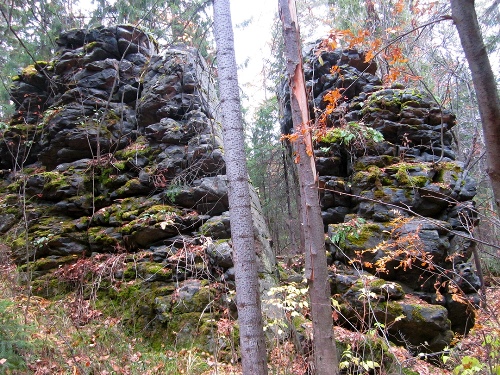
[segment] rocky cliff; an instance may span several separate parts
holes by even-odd
[[[364,62],[364,53],[354,50],[326,50],[317,44],[305,57],[304,67],[306,82],[311,97],[310,106],[311,118],[317,122],[314,132],[316,164],[320,182],[322,211],[330,256],[332,293],[339,302],[338,323],[367,330],[381,325],[387,329],[392,339],[417,350],[437,351],[450,344],[454,332],[466,333],[474,324],[474,307],[478,302],[479,281],[469,261],[474,245],[470,235],[476,222],[474,210],[475,182],[464,173],[462,163],[456,160],[452,145],[452,129],[455,124],[455,115],[442,108],[423,92],[395,83],[388,89],[375,74],[376,64]],[[282,132],[290,134],[292,127],[288,98],[288,87],[285,83],[281,95],[283,106]],[[341,95],[335,107],[331,106],[331,93],[338,88]]]
[[[191,342],[198,332],[213,324],[220,313],[229,307],[234,313],[234,302],[219,301],[217,291],[226,292],[233,288],[233,269],[224,156],[217,113],[217,98],[210,73],[204,61],[195,50],[180,46],[173,47],[158,55],[154,41],[144,32],[132,26],[120,25],[89,30],[71,30],[60,35],[56,56],[49,62],[40,61],[25,68],[15,79],[10,93],[17,109],[7,129],[3,133],[0,148],[0,165],[2,169],[0,228],[3,240],[35,294],[51,297],[81,288],[81,298],[87,299],[100,294],[101,309],[123,304],[122,313],[132,323],[145,327],[163,326],[163,334],[172,339],[174,334],[178,343]],[[254,193],[253,205],[256,241],[263,289],[272,284],[275,262],[257,197]],[[210,338],[205,334],[200,340],[207,345]]]
[[[35,294],[51,298],[73,292],[80,301],[94,301],[93,308],[120,316],[157,343],[194,344],[216,352],[232,345],[214,334],[218,320],[235,314],[234,298],[230,298],[234,276],[231,246],[224,158],[217,112],[217,97],[208,68],[196,52],[180,45],[157,54],[155,42],[144,32],[131,26],[122,26],[68,31],[59,36],[57,53],[51,61],[39,61],[23,69],[15,79],[10,93],[17,110],[3,134],[0,146],[0,233],[23,278]],[[332,295],[339,302],[335,314],[337,324],[364,330],[383,328],[393,340],[416,350],[437,351],[450,344],[454,332],[465,333],[472,326],[479,283],[468,261],[474,245],[470,233],[476,220],[473,212],[474,182],[466,176],[453,154],[451,129],[455,124],[454,115],[443,110],[421,92],[399,86],[384,89],[373,64],[366,64],[358,51],[313,51],[306,56],[305,73],[311,95],[311,117],[324,119],[315,134],[317,169],[320,175],[321,201],[331,268]],[[257,195],[253,195],[254,224],[263,290],[272,283],[276,265]],[[336,88],[343,88],[340,104],[326,115],[329,93]],[[284,94],[283,132],[291,130]],[[76,317],[82,323],[96,314],[90,307]],[[282,273],[284,280],[302,279]]]

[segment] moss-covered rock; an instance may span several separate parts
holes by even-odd
[[[39,277],[35,278],[31,281],[31,289],[34,295],[46,298],[56,299],[59,298],[64,298],[73,291],[74,287],[71,283],[59,279],[52,273],[47,273]]]
[[[110,227],[89,227],[86,233],[88,241],[89,246],[91,251],[100,253],[109,252],[111,253],[114,252],[121,246],[123,237],[117,230],[116,228]]]
[[[199,233],[205,236],[209,236],[215,239],[230,239],[230,230],[229,219],[228,215],[222,215],[220,216],[215,216],[206,221],[199,229]]]
[[[195,312],[182,313],[184,314],[173,315],[167,324],[167,335],[168,343],[174,345],[178,348],[196,347],[204,349],[208,351],[212,350],[217,347],[217,316],[209,312],[201,313]]]
[[[390,282],[372,277],[363,277],[353,284],[346,293],[339,297],[342,302],[340,308],[343,323],[352,324],[364,330],[368,330],[377,325],[388,333],[393,341],[403,344],[409,342],[414,350],[431,352],[438,351],[449,345],[453,337],[451,327],[446,308],[442,306],[429,304],[416,298],[410,299],[402,299],[404,295],[402,287],[397,283]],[[362,315],[358,312],[366,312]]]
[[[173,281],[173,272],[171,268],[161,264],[154,262],[142,262],[138,263],[129,263],[124,271],[123,276],[126,280],[132,280],[141,279],[148,282],[159,281],[166,282]]]
[[[34,261],[27,264],[22,264],[19,268],[20,272],[25,272],[29,270],[34,272],[39,271],[45,271],[58,268],[64,265],[69,264],[76,262],[79,258],[79,256],[75,254],[71,255],[65,256],[51,256],[44,258],[38,259]]]
[[[215,295],[209,286],[202,286],[202,283],[197,280],[187,280],[179,288],[175,299],[173,302],[171,313],[174,315],[184,314],[190,312],[202,312],[206,310],[209,305],[213,302]]]

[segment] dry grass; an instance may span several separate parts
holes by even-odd
[[[490,278],[488,282],[489,286],[486,290],[486,306],[477,311],[475,326],[471,330],[468,335],[460,340],[452,351],[452,358],[455,363],[459,363],[461,358],[467,356],[477,358],[482,364],[500,365],[500,342],[492,347],[484,344],[487,338],[500,339],[500,277],[495,278]],[[488,374],[487,369],[483,373]],[[494,374],[500,373],[500,366],[499,371]]]

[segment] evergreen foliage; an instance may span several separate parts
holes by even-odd
[[[6,299],[0,299],[0,374],[8,373],[14,370],[22,370],[26,368],[25,361],[23,354],[30,350],[35,343],[30,339],[31,331],[31,327],[22,323],[22,317],[16,313],[18,311],[14,303]]]
[[[210,57],[212,53],[210,29],[211,23],[210,16],[207,12],[211,2],[204,0],[118,0],[114,2],[107,0],[95,0],[96,9],[92,13],[90,21],[91,26],[119,24],[126,23],[137,25],[149,32],[162,43],[172,44],[183,43],[197,48],[205,58]]]
[[[6,117],[13,112],[9,100],[8,89],[13,76],[19,73],[20,69],[41,60],[46,60],[54,53],[55,39],[62,31],[79,26],[82,20],[71,11],[71,3],[61,0],[29,2],[15,0],[10,2],[0,4],[0,31],[3,36],[0,42],[0,82],[0,118]]]

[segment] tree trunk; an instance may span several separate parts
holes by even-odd
[[[493,73],[491,67],[478,23],[473,0],[451,0],[452,16],[458,32],[471,72],[479,109],[482,125],[486,150],[487,165],[487,172],[490,178],[493,191],[496,210],[500,212],[500,101],[496,85],[496,81]]]
[[[238,316],[240,331],[240,346],[243,370],[243,375],[267,375],[267,358],[263,328],[259,289],[257,264],[249,187],[249,183],[244,146],[244,135],[234,48],[234,39],[231,20],[229,0],[214,0],[214,30],[217,49],[217,58],[225,156],[227,174],[229,182],[229,196],[231,231],[234,253],[235,274]]]
[[[325,247],[324,226],[321,215],[315,163],[313,156],[312,139],[309,129],[309,112],[302,66],[302,55],[300,45],[300,36],[294,0],[279,0],[280,17],[282,21],[287,71],[290,79],[290,98],[294,131],[301,136],[294,144],[299,180],[302,210],[301,215],[305,244],[306,277],[308,281],[311,305],[311,311],[313,327],[313,340],[315,375],[335,375],[339,373],[337,354],[333,333],[333,324],[327,263]]]

